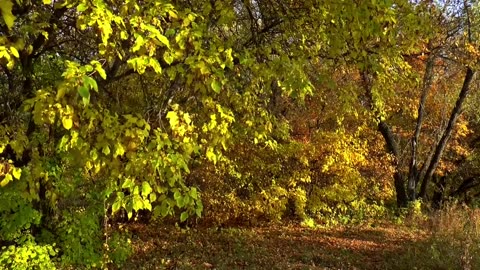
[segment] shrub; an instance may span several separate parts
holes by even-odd
[[[55,266],[51,259],[57,254],[57,252],[53,245],[41,245],[36,243],[31,235],[24,235],[21,242],[16,245],[4,246],[0,252],[0,269],[14,269],[18,270],[37,269],[44,270],[51,269],[55,269]]]

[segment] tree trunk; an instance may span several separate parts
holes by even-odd
[[[431,87],[434,72],[434,66],[435,56],[432,52],[429,57],[426,64],[426,68],[424,76],[422,90],[422,94],[419,102],[417,122],[415,127],[415,131],[412,137],[411,142],[411,146],[412,150],[410,164],[409,168],[408,183],[408,195],[409,199],[413,201],[416,200],[416,188],[419,176],[417,165],[417,151],[419,138],[423,122],[425,109],[425,105],[428,94]]]
[[[401,172],[397,171],[394,175],[394,184],[396,192],[396,196],[397,204],[398,207],[403,208],[407,206],[408,204],[408,198],[406,192],[404,182],[405,184],[405,180],[403,175]]]
[[[434,179],[435,185],[436,187],[432,197],[431,205],[433,209],[437,210],[441,208],[443,201],[444,194],[446,185],[446,176],[443,176],[438,179],[438,176],[434,176],[435,181]]]
[[[425,198],[427,191],[428,184],[438,165],[442,155],[446,147],[448,140],[452,133],[457,120],[460,115],[463,104],[470,90],[470,85],[475,73],[470,67],[467,70],[464,80],[462,88],[456,102],[455,106],[452,111],[446,128],[443,133],[441,138],[437,145],[431,161],[428,166],[424,177],[421,186],[419,197]]]
[[[389,125],[378,116],[376,116],[378,123],[378,129],[382,135],[384,139],[386,144],[387,152],[393,155],[394,159],[393,164],[395,168],[394,179],[394,184],[396,193],[397,205],[399,207],[404,207],[408,204],[408,199],[405,188],[405,178],[399,167],[398,161],[400,153],[399,147],[394,135]],[[367,98],[368,102],[368,107],[373,111],[375,111],[372,92],[371,92],[373,80],[365,70],[362,74],[362,77]]]

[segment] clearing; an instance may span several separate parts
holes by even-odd
[[[373,225],[367,225],[329,229],[312,229],[293,225],[246,228],[227,228],[223,229],[203,228],[197,228],[186,230],[174,227],[160,227],[156,225],[133,224],[128,226],[134,246],[134,254],[127,264],[121,268],[130,269],[398,269],[395,260],[413,246],[412,243],[424,241],[428,235],[425,231],[388,223]]]

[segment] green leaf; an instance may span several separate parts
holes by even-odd
[[[16,17],[14,16],[12,12],[13,4],[11,0],[1,0],[0,3],[0,8],[2,16],[9,30],[13,27]]]
[[[201,217],[202,211],[202,209],[198,208],[195,210],[197,216],[200,217]]]
[[[83,76],[83,86],[87,88],[92,89],[97,92],[98,92],[98,86],[96,81],[92,78],[88,76]]]
[[[86,8],[88,8],[86,4],[83,3],[77,6],[77,10],[78,12],[82,12],[86,10],[88,9]]]
[[[177,199],[182,197],[181,193],[177,190],[177,191],[174,192],[174,199],[177,200]]]
[[[103,154],[108,155],[109,155],[111,151],[109,146],[107,145],[103,147],[102,152]]]
[[[152,211],[152,207],[151,203],[147,200],[145,200],[143,201],[144,209],[145,209],[149,211]]]
[[[169,211],[169,207],[166,201],[163,201],[160,207],[160,213],[162,217],[166,217],[167,216]]]
[[[185,211],[181,213],[180,217],[180,221],[183,222],[189,217],[189,214]]]
[[[134,182],[132,178],[127,178],[124,183],[123,183],[121,187],[123,188],[121,189],[125,189],[133,187],[135,183]]]
[[[136,211],[143,209],[144,207],[143,201],[140,196],[139,197],[138,195],[133,197],[133,209]]]
[[[198,199],[197,189],[195,187],[191,187],[193,188],[190,188],[189,193],[190,197],[191,197],[196,200],[197,199]]]
[[[175,35],[175,30],[171,28],[170,28],[166,30],[165,33],[166,36],[171,36]]]
[[[88,105],[89,103],[89,99],[90,101],[89,97],[87,98],[82,98],[82,101],[84,105]]]
[[[120,198],[116,198],[118,199],[113,203],[112,208],[112,214],[116,213],[120,208],[122,204],[122,202]]]
[[[96,64],[95,69],[102,78],[103,79],[105,80],[107,76],[106,77],[106,73],[105,70],[101,67],[103,66],[97,65]]]
[[[116,142],[115,147],[114,157],[121,156],[125,153],[125,149],[121,143],[117,143]]]
[[[142,184],[142,195],[145,197],[149,195],[152,191],[152,189],[149,183],[145,181]]]
[[[94,79],[89,77],[90,85],[93,90],[97,92],[98,92],[98,87],[97,83]]]
[[[221,83],[216,80],[213,80],[211,84],[212,89],[217,93],[219,93],[222,87]]]
[[[156,193],[151,193],[150,192],[149,197],[150,202],[155,202],[157,198],[157,197]]]
[[[90,97],[90,93],[88,88],[83,85],[78,88],[78,92],[82,98],[89,99]]]
[[[164,59],[166,63],[170,65],[173,62],[174,58],[174,57],[170,52],[166,51],[163,56]]]
[[[210,148],[207,148],[206,156],[208,160],[212,161],[215,165],[216,163],[218,159],[218,158],[213,149],[214,148],[208,147]]]
[[[170,44],[168,38],[163,35],[159,34],[155,37],[157,37],[157,39],[169,48],[170,48]]]
[[[161,209],[160,205],[156,205],[153,209],[153,217],[156,218],[160,216],[161,214]]]
[[[64,128],[68,130],[72,128],[73,122],[71,117],[64,116],[63,118],[62,116],[62,123]]]
[[[203,209],[203,205],[201,201],[197,201],[197,207],[195,211],[198,217],[202,217],[201,216]]]
[[[175,199],[176,201],[177,206],[180,208],[184,207],[185,206],[185,202],[183,198],[184,197],[179,197]]]

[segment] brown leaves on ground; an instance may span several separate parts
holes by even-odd
[[[207,228],[184,230],[172,226],[168,227],[137,225],[129,226],[132,233],[135,253],[124,269],[392,269],[392,259],[402,253],[411,243],[425,238],[427,233],[392,224],[383,224],[377,227],[371,226],[363,226],[333,229],[312,229],[295,226],[275,226],[252,228],[239,228],[217,229]]]

